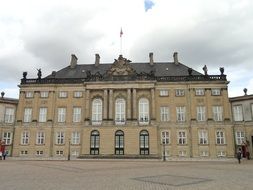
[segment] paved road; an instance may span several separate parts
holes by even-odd
[[[242,164],[238,164],[236,160],[232,161],[192,162],[177,162],[169,161],[165,162],[150,160],[87,160],[65,161],[35,161],[13,160],[8,160],[4,161],[0,161],[0,167],[1,171],[0,180],[0,190],[90,190],[169,190],[195,190],[200,189],[207,190],[234,190],[245,189],[249,190],[253,189],[253,161],[243,160]]]

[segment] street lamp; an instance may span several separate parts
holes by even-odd
[[[165,150],[165,141],[162,142],[163,148],[163,161],[166,161]]]
[[[68,161],[70,161],[70,150],[71,140],[69,139],[68,154]]]

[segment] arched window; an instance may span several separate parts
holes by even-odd
[[[118,155],[124,155],[124,135],[123,131],[116,131],[115,136],[115,154]]]
[[[143,129],[140,133],[140,155],[149,155],[149,135],[148,131],[144,130]]]
[[[118,124],[125,124],[125,106],[126,104],[124,99],[120,98],[121,99],[117,99],[115,105],[115,123]]]
[[[95,130],[91,132],[90,143],[90,154],[93,155],[97,155],[99,154],[99,150],[100,136],[98,131],[96,130]]]
[[[142,124],[148,124],[149,122],[149,103],[148,99],[144,98],[141,98],[139,101],[139,123]]]
[[[95,125],[100,125],[102,122],[102,100],[100,99],[94,99],[92,103],[92,124]]]

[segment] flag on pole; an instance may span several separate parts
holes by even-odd
[[[123,33],[122,29],[121,27],[120,33],[120,37],[122,37]]]

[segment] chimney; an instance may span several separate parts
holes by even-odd
[[[152,65],[153,67],[154,63],[153,56],[153,52],[151,52],[149,53],[150,65]]]
[[[99,54],[95,54],[95,66],[98,67],[100,63],[100,58]]]
[[[70,68],[75,68],[76,67],[78,58],[77,58],[75,54],[71,54],[71,57]]]
[[[174,60],[174,63],[177,65],[179,65],[178,58],[178,53],[176,52],[174,52],[173,56]]]

